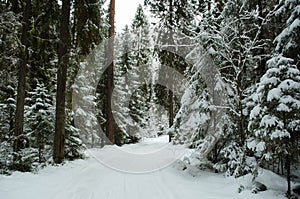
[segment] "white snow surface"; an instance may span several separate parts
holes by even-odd
[[[101,149],[95,149],[87,151],[87,158],[70,162],[66,162],[63,166],[49,166],[41,170],[37,173],[27,173],[15,172],[10,176],[0,175],[0,198],[3,199],[67,199],[163,199],[233,199],[265,199],[284,198],[284,194],[286,187],[285,179],[267,170],[259,170],[259,174],[257,181],[265,184],[269,190],[256,194],[251,193],[251,183],[252,175],[247,175],[238,179],[232,178],[225,178],[223,174],[217,174],[205,171],[196,170],[197,175],[190,175],[189,169],[182,170],[182,166],[183,162],[179,160],[168,166],[152,172],[139,173],[121,172],[104,165],[97,158],[115,159],[120,155],[115,151],[120,151],[120,148],[116,146],[109,146]],[[139,154],[145,154],[159,151],[163,148],[171,147],[167,142],[166,137],[155,139],[145,139],[141,143],[128,145],[121,147],[121,150],[128,152],[136,152]],[[134,162],[130,159],[123,158],[123,164],[130,164],[143,165],[143,162],[139,161]],[[238,188],[241,186],[245,187],[244,191],[238,194]]]

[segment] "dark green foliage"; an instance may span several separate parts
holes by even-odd
[[[102,2],[98,0],[75,0],[74,5],[75,10],[74,11],[73,33],[73,37],[75,48],[79,48],[79,55],[87,55],[90,51],[92,49],[97,45],[103,40],[103,35],[101,27],[102,26],[101,11]]]

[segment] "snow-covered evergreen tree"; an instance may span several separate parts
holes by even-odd
[[[253,136],[254,138],[250,146],[255,152],[261,166],[264,161],[269,161],[281,158],[285,160],[288,179],[290,176],[290,166],[293,159],[291,158],[296,158],[299,151],[299,147],[296,139],[300,129],[300,80],[300,73],[292,59],[278,55],[271,59],[267,63],[269,68],[258,84],[254,99],[255,105],[250,114],[249,131],[253,132]],[[290,187],[288,189],[290,192]]]
[[[30,141],[30,146],[38,149],[38,154],[39,162],[44,162],[51,157],[52,153],[51,154],[53,136],[54,130],[54,125],[55,111],[54,106],[52,103],[52,97],[48,90],[43,83],[38,83],[36,88],[31,92],[29,92],[29,96],[28,100],[31,105],[25,109],[25,116],[26,120],[25,131],[29,133],[27,135]]]
[[[68,116],[67,114],[65,132],[66,132],[65,149],[65,158],[69,159],[67,160],[72,160],[82,158],[84,157],[84,151],[86,148],[86,146],[84,142],[83,144],[83,140],[81,132],[82,132],[81,129],[75,127],[74,122],[74,113],[70,111],[69,112]],[[100,143],[96,143],[95,140],[97,141],[99,141],[95,139],[94,142],[95,145]],[[99,139],[100,136],[95,137]],[[86,122],[90,122],[92,121],[88,121]]]
[[[99,78],[96,74],[101,74],[97,64],[102,64],[104,58],[97,59],[98,56],[103,56],[100,51],[96,51],[100,54],[96,56],[95,52],[93,50],[83,63],[82,61],[80,65],[80,70],[72,87],[73,91],[72,96],[73,103],[72,101],[73,112],[69,111],[69,115],[67,119],[68,128],[69,136],[73,129],[75,134],[78,134],[78,129],[80,129],[80,136],[83,142],[89,147],[100,146],[102,142],[106,142],[102,136],[103,132],[100,132],[100,125],[104,120],[103,116],[101,113],[102,110],[98,110],[96,107],[96,98],[97,96],[96,91]],[[75,124],[76,128],[72,127]]]
[[[0,133],[1,131],[0,138],[0,143],[3,139],[4,140],[11,138],[11,134],[14,126],[14,117],[16,106],[15,94],[15,90],[12,86],[8,85],[4,85],[0,92],[1,99],[0,104]],[[4,88],[5,86],[7,87],[5,88]]]
[[[150,97],[150,86],[152,75],[150,71],[150,65],[151,47],[149,31],[149,23],[141,5],[139,5],[130,29],[126,26],[122,34],[120,43],[122,47],[118,53],[120,54],[116,65],[116,71],[117,77],[116,81],[115,94],[116,109],[115,113],[119,127],[124,133],[132,135],[137,132],[142,133],[144,131],[140,128],[146,128],[149,115],[148,113],[150,106],[149,107]]]
[[[166,110],[160,103],[159,105],[159,100],[156,95],[156,87],[158,84],[158,73],[160,69],[161,65],[157,56],[157,54],[153,54],[151,58],[149,65],[149,72],[151,75],[151,79],[149,84],[145,85],[144,86],[144,93],[147,98],[146,99],[147,104],[146,105],[147,111],[145,115],[144,113],[144,124],[145,124],[142,130],[140,133],[142,137],[154,137],[163,134],[165,134],[167,129],[169,128],[168,125],[168,115]]]
[[[258,85],[254,98],[255,105],[251,112],[250,119],[249,128],[254,134],[258,141],[255,150],[260,157],[267,160],[281,156],[289,152],[290,147],[286,140],[291,138],[293,133],[299,130],[300,118],[300,97],[299,93],[300,85],[300,75],[299,71],[293,63],[293,60],[279,55],[279,56],[273,58],[268,61],[268,66],[269,68],[266,73],[261,79]],[[277,141],[277,145],[273,143]]]
[[[284,28],[281,32],[275,39],[275,43],[276,45],[275,50],[283,54],[283,56],[288,57],[293,59],[295,64],[297,65],[298,69],[300,69],[300,14],[300,2],[297,0],[290,0],[288,1],[280,0],[278,7],[275,13],[276,17],[286,22]]]
[[[132,135],[131,132],[137,130],[133,130],[136,125],[135,121],[131,118],[130,114],[129,103],[130,95],[131,97],[133,91],[129,87],[130,81],[132,81],[128,75],[129,71],[133,68],[132,50],[133,40],[131,29],[130,30],[127,24],[116,41],[118,48],[116,56],[115,75],[115,85],[113,97],[114,109],[113,111],[116,123],[118,126],[119,130],[118,134],[122,134],[127,136]],[[125,140],[123,138],[122,142]]]
[[[262,164],[266,159],[268,163],[271,161],[286,165],[286,174],[288,183],[287,194],[289,198],[291,195],[291,165],[298,159],[297,154],[299,150],[298,142],[300,137],[298,137],[300,122],[299,118],[300,98],[299,92],[300,90],[299,55],[300,39],[299,41],[300,20],[299,16],[300,10],[300,2],[296,0],[290,1],[280,1],[276,8],[275,15],[279,21],[286,20],[285,25],[282,30],[274,40],[275,46],[274,52],[271,58],[267,63],[268,70],[260,80],[252,97],[251,107],[253,107],[250,116],[250,120],[248,128],[253,133],[250,138],[251,142],[250,146],[256,153],[259,163],[263,166],[267,166],[267,164]]]
[[[14,123],[15,106],[16,104],[15,98],[17,81],[16,74],[18,62],[18,42],[20,42],[18,36],[21,25],[18,15],[12,11],[10,6],[8,2],[2,1],[0,3],[0,52],[0,91],[0,143],[4,137],[11,137]]]
[[[145,127],[145,125],[148,109],[149,111],[150,93],[149,81],[151,78],[149,67],[151,53],[149,29],[149,23],[141,5],[139,5],[136,12],[134,19],[132,23],[132,36],[133,40],[132,51],[132,59],[133,65],[132,69],[129,73],[130,81],[132,81],[132,86],[134,89],[131,97],[130,104],[130,114],[135,121],[142,127]]]
[[[210,111],[209,113],[210,103],[210,97],[209,92],[205,88],[199,96],[194,92],[196,92],[192,86],[185,93],[181,101],[182,105],[178,113],[175,118],[174,126],[175,136],[176,134],[175,142],[187,143],[191,147],[198,147],[200,143],[204,138],[207,134],[210,117]]]
[[[155,52],[156,52],[159,58],[160,63],[162,64],[161,71],[159,71],[159,78],[164,79],[169,79],[171,83],[173,78],[171,74],[165,74],[164,70],[168,67],[172,68],[183,74],[185,69],[188,64],[184,61],[184,56],[180,56],[182,52],[176,47],[181,45],[185,45],[184,41],[179,37],[185,35],[191,35],[190,26],[195,16],[193,10],[194,12],[195,1],[188,0],[178,1],[173,0],[167,1],[161,1],[145,0],[145,5],[147,5],[151,13],[156,19],[155,24],[155,28],[157,32],[155,40],[156,44]],[[163,86],[156,86],[156,94],[159,100],[159,104],[165,107],[168,111],[169,123],[170,128],[173,124],[176,112],[179,108],[178,106],[180,99],[176,99],[173,92],[176,88],[175,89],[172,84],[168,89]]]

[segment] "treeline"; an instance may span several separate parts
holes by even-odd
[[[14,0],[12,1],[0,1],[0,18],[1,34],[0,43],[1,53],[0,60],[1,74],[0,105],[1,109],[0,122],[1,159],[0,163],[2,173],[11,170],[30,171],[53,160],[57,163],[62,162],[64,158],[71,159],[80,158],[83,154],[84,146],[80,138],[80,131],[74,125],[72,110],[72,85],[79,69],[80,63],[84,58],[94,47],[102,42],[108,35],[109,26],[106,17],[107,11],[104,7],[104,1],[92,0],[79,0],[73,1],[65,0],[60,3],[56,1],[48,1]]]
[[[155,95],[149,93],[155,86],[142,86],[137,91],[127,90],[124,74],[128,73],[136,87],[140,87],[138,66],[145,65],[150,69],[151,51],[143,48],[149,45],[150,39],[150,25],[143,10],[142,5],[138,7],[135,17],[130,27],[126,26],[124,32],[120,34],[118,38],[114,38],[114,0],[107,6],[105,1],[91,0],[61,1],[62,5],[57,1],[1,1],[1,13],[0,17],[1,33],[1,87],[0,92],[1,122],[0,126],[1,156],[0,161],[2,173],[9,173],[14,170],[25,171],[31,171],[51,163],[60,163],[65,159],[71,160],[82,157],[85,147],[101,147],[105,144],[115,144],[120,145],[131,142],[136,142],[138,137],[153,134],[158,131],[162,132],[165,127],[158,118],[154,126],[150,118],[160,117],[158,110],[152,110],[152,115],[146,112],[158,101]],[[104,60],[103,66],[96,65],[93,70],[82,75],[88,58],[96,53],[99,46],[105,50],[98,55]],[[74,92],[82,94],[82,107],[74,107]],[[87,110],[80,111],[87,105],[91,105],[97,111],[92,113]],[[117,102],[116,107],[117,112],[112,119],[112,101]],[[94,78],[98,80],[93,87],[89,87],[88,82]],[[122,102],[127,101],[126,96],[130,100],[129,107],[122,106]],[[80,124],[76,123],[75,114],[79,119],[82,112],[83,116]],[[107,66],[107,59],[112,59],[108,56],[112,56],[114,61]],[[139,127],[152,126],[156,129],[144,129]],[[113,43],[114,49],[109,48],[108,41]],[[100,72],[104,67],[108,67],[104,72]],[[113,96],[113,86],[117,95]]]

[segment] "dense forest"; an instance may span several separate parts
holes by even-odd
[[[237,177],[250,173],[256,178],[258,168],[263,167],[286,177],[288,182],[287,193],[288,198],[292,195],[291,182],[300,177],[296,172],[300,165],[300,0],[166,0],[162,1],[145,0],[143,5],[138,6],[133,20],[120,32],[115,32],[115,1],[95,0],[65,0],[59,1],[35,0],[0,0],[0,140],[0,168],[2,174],[9,174],[13,171],[33,171],[50,164],[59,164],[67,160],[82,158],[85,148],[101,147],[107,144],[123,145],[134,142],[141,138],[168,134],[173,144],[185,144],[196,151],[190,158],[198,161],[198,167],[210,169],[215,172],[223,172],[227,175]]]

